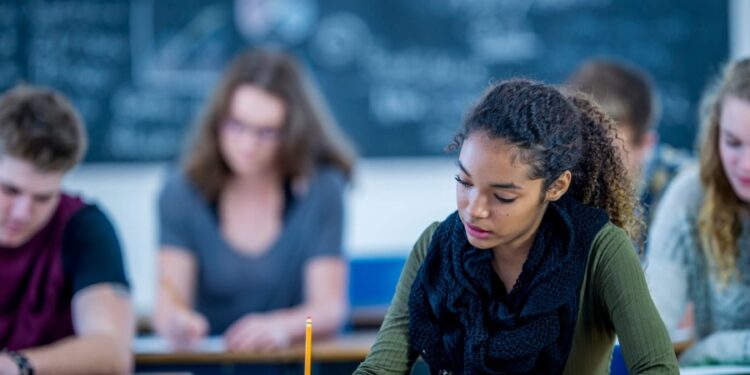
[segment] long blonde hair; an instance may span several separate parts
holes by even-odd
[[[737,242],[742,230],[740,211],[743,204],[733,189],[726,175],[719,153],[720,118],[724,100],[728,95],[750,103],[750,58],[728,63],[722,73],[706,92],[701,104],[701,120],[702,134],[700,144],[700,177],[705,196],[699,214],[699,225],[700,241],[707,258],[715,262],[720,280],[725,283],[736,275],[736,262],[739,250]]]
[[[214,201],[231,176],[231,171],[219,150],[218,128],[227,115],[231,99],[238,86],[245,84],[256,86],[280,98],[286,103],[287,113],[284,126],[285,132],[279,151],[279,167],[284,178],[291,179],[309,174],[317,164],[328,164],[341,170],[348,178],[351,174],[354,161],[353,149],[348,141],[339,130],[313,83],[305,77],[297,61],[290,56],[278,51],[263,49],[252,49],[239,54],[230,64],[216,90],[197,122],[195,136],[183,156],[183,167],[188,177],[198,188],[207,200]]]

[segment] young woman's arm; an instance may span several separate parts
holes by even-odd
[[[624,358],[631,375],[642,374],[680,374],[672,344],[666,329],[651,299],[640,263],[627,234],[619,228],[614,228],[596,239],[595,245],[600,255],[594,275],[598,298],[604,311],[608,315],[618,337]]]
[[[191,203],[194,198],[190,195],[184,177],[176,174],[169,177],[160,194],[158,202],[159,226],[158,285],[156,303],[152,319],[152,323],[156,332],[171,341],[176,346],[189,346],[209,333],[209,325],[205,317],[194,310],[193,304],[198,264],[192,248],[194,231],[189,224],[189,219],[193,213]]]
[[[359,366],[353,375],[409,374],[413,364],[418,355],[410,349],[408,333],[409,316],[408,305],[410,291],[418,270],[424,260],[431,238],[439,223],[434,223],[424,231],[416,243],[402,271],[395,295],[377,337],[377,339],[365,361]]]
[[[679,324],[686,312],[689,301],[688,290],[688,254],[699,252],[694,238],[695,218],[700,187],[696,169],[678,176],[666,191],[656,212],[649,230],[646,264],[646,277],[653,301],[668,331],[675,341],[680,339],[674,336]]]
[[[194,256],[185,249],[167,246],[160,249],[158,259],[158,267],[159,279],[156,303],[152,320],[153,327],[158,334],[168,339],[177,347],[189,346],[207,335],[209,329],[209,325],[205,317],[193,310],[192,297],[194,293],[196,273],[196,266]]]

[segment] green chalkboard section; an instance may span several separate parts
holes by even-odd
[[[290,51],[302,60],[323,91],[338,122],[365,157],[439,155],[459,125],[466,108],[490,82],[517,75],[556,83],[563,79],[584,59],[594,56],[627,59],[652,73],[661,93],[663,109],[659,130],[662,141],[681,147],[691,147],[695,133],[697,104],[706,81],[728,56],[727,1],[681,0],[678,7],[671,0],[499,0],[362,0],[200,1],[196,0],[66,1],[4,1],[0,1],[0,90],[22,81],[53,86],[69,96],[85,118],[92,142],[86,160],[91,162],[171,160],[177,155],[195,117],[228,60],[238,51],[248,46],[273,45]]]

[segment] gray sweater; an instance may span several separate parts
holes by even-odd
[[[706,257],[699,238],[698,217],[703,198],[698,168],[691,168],[679,175],[668,188],[661,202],[649,232],[646,275],[653,300],[668,330],[674,334],[689,302],[693,302],[695,314],[695,328],[694,337],[697,342],[680,357],[681,364],[694,364],[718,362],[725,363],[750,362],[750,220],[746,213],[742,218],[742,231],[739,242],[738,276],[726,285],[719,283],[714,265]]]
[[[303,302],[304,266],[315,256],[342,256],[343,215],[343,193],[345,179],[342,173],[332,168],[321,168],[311,178],[306,192],[294,195],[284,216],[282,229],[278,238],[268,251],[256,256],[243,254],[232,248],[222,235],[216,212],[211,202],[207,202],[192,183],[181,173],[173,174],[167,181],[159,197],[160,245],[178,247],[186,250],[194,257],[198,266],[195,302],[196,310],[205,315],[209,322],[211,334],[221,334],[234,322],[247,313],[268,311],[295,306]]]

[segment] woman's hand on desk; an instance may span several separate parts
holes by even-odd
[[[280,320],[271,315],[257,314],[247,314],[227,329],[224,336],[227,347],[230,351],[258,351],[265,352],[288,347],[291,343],[289,328],[284,325]]]
[[[750,330],[735,330],[733,331],[721,331],[715,332],[700,340],[690,347],[685,350],[678,358],[681,365],[729,364],[744,363],[748,363],[750,358],[748,356],[747,345],[750,340]]]
[[[209,330],[209,325],[205,317],[197,312],[185,309],[177,309],[173,311],[172,316],[167,319],[161,327],[156,326],[158,333],[169,340],[176,348],[188,348],[196,343],[206,336]]]

